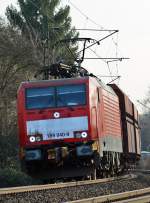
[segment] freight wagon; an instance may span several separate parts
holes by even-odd
[[[72,78],[53,80],[38,81],[32,82],[23,82],[18,91],[18,118],[20,149],[20,157],[22,168],[26,173],[33,177],[45,180],[47,179],[52,180],[62,178],[69,178],[90,177],[94,178],[117,174],[129,168],[134,166],[140,157],[140,142],[139,119],[138,112],[134,105],[126,95],[121,90],[116,84],[106,85],[96,77],[86,76],[87,77]]]

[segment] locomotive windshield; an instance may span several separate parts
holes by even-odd
[[[57,87],[57,106],[59,107],[68,106],[81,105],[85,104],[85,86],[83,85],[67,85],[65,86]]]
[[[54,96],[55,89],[52,87],[47,87],[45,88],[30,88],[26,90],[26,103],[27,109],[46,108],[51,107],[55,107],[55,103]]]
[[[83,105],[86,103],[86,96],[85,89],[85,85],[81,84],[83,85],[69,85],[53,87],[32,88],[27,89],[26,92],[26,105],[27,109],[45,108],[60,107],[70,106]]]

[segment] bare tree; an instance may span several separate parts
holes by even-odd
[[[16,107],[15,109],[16,103],[16,95],[17,89],[21,81],[29,79],[27,78],[29,77],[33,77],[33,73],[36,68],[38,68],[38,63],[36,63],[36,59],[35,59],[33,51],[32,46],[29,42],[23,38],[21,34],[16,31],[14,31],[11,27],[7,26],[2,23],[0,23],[0,134],[3,135],[7,135],[11,133],[15,125],[16,128]]]

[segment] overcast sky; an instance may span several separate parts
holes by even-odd
[[[118,63],[118,73],[121,77],[119,85],[134,102],[139,99],[140,101],[145,97],[147,92],[150,85],[150,58],[149,60],[150,51],[150,0],[85,0],[63,0],[64,4],[69,4],[71,8],[71,15],[73,22],[72,24],[76,26],[76,28],[100,28],[90,21],[93,21],[98,24],[105,28],[110,29],[119,29],[118,41],[119,45],[118,51],[118,55],[122,57],[129,57],[131,60],[126,60]],[[103,57],[111,57],[116,53],[114,44],[117,40],[117,36],[114,35],[113,40],[111,38],[105,41],[102,47],[100,44],[100,48],[93,47],[93,50],[99,55]],[[97,75],[108,75],[109,73],[107,65],[103,62],[99,60],[95,61],[88,61],[83,64],[85,68],[93,72]],[[0,15],[4,15],[4,10],[7,5],[14,4],[17,0],[0,0]],[[83,36],[89,34],[91,38],[93,36],[97,39],[102,36],[98,33],[94,34],[90,32],[86,34],[82,32],[81,35]],[[114,65],[110,65],[110,68],[113,74],[117,73],[115,67],[115,62]],[[70,4],[71,1],[73,5]],[[92,52],[91,55],[93,57]]]

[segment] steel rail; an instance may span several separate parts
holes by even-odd
[[[150,170],[139,169],[135,169],[134,172],[137,172],[145,174],[150,174]]]
[[[130,174],[126,175],[117,177],[108,178],[93,180],[79,181],[75,182],[61,183],[50,184],[44,185],[38,185],[24,186],[18,187],[4,188],[0,189],[0,195],[4,195],[8,194],[19,193],[29,192],[45,190],[54,189],[69,187],[74,187],[86,185],[93,184],[95,184],[109,182],[120,180],[124,180],[136,178],[136,175]]]
[[[119,201],[121,201],[117,203],[130,202],[138,202],[138,203],[142,201],[142,203],[144,202],[144,198],[146,202],[148,198],[149,201],[148,202],[150,201],[150,195],[147,194],[150,194],[150,187],[149,187],[147,188],[146,188],[138,190],[131,191],[120,193],[107,195],[96,197],[85,199],[72,201],[66,202],[69,203],[98,203]],[[136,200],[140,200],[138,201],[134,201]],[[136,199],[135,198],[136,196]]]
[[[132,199],[124,200],[119,201],[119,202],[117,200],[117,203],[148,203],[150,202],[150,195],[145,195],[145,196],[133,198]]]

